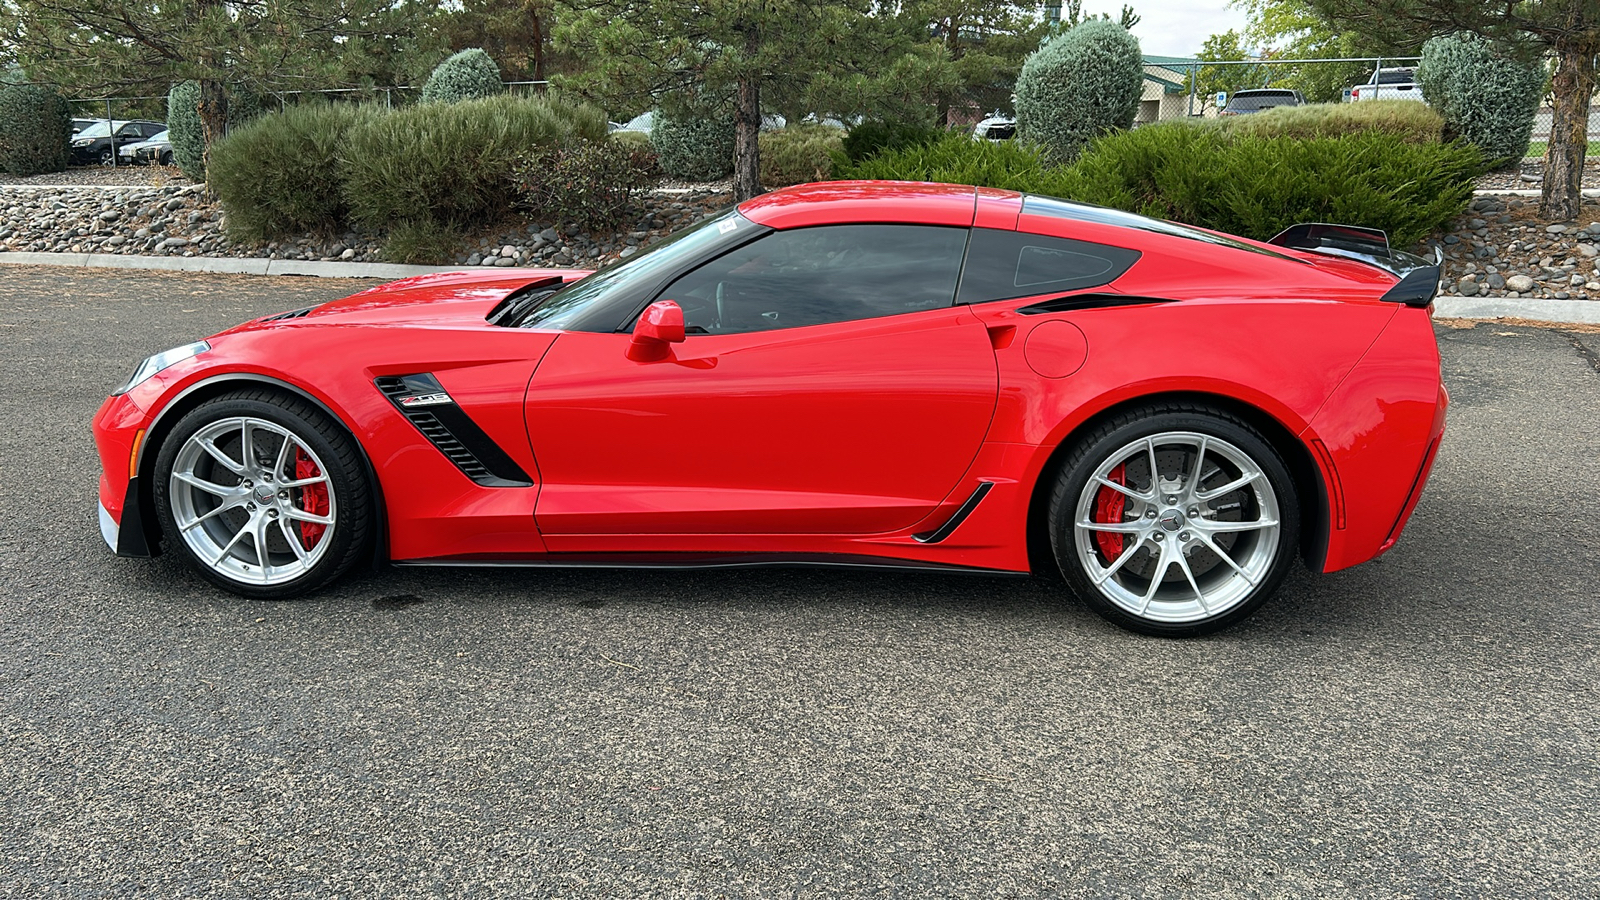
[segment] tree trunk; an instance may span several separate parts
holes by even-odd
[[[1591,98],[1597,85],[1594,63],[1598,47],[1593,46],[1581,36],[1557,41],[1554,46],[1558,62],[1551,84],[1554,97],[1553,120],[1545,158],[1540,215],[1547,220],[1564,221],[1576,219],[1580,215],[1582,177],[1587,149],[1587,132]]]
[[[736,202],[742,202],[763,193],[759,178],[759,132],[761,121],[759,94],[759,83],[756,75],[747,75],[738,79],[736,93],[735,116],[735,163],[734,190]]]
[[[202,158],[204,167],[208,193],[211,189],[211,152],[217,141],[221,140],[225,133],[228,119],[228,102],[225,86],[220,82],[212,80],[200,81],[200,97],[196,108],[201,122],[203,142]]]

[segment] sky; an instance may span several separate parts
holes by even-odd
[[[1132,32],[1140,41],[1142,52],[1153,55],[1190,56],[1198,52],[1207,36],[1245,27],[1246,17],[1242,10],[1228,8],[1227,0],[1127,0],[1141,19]],[[1084,0],[1083,13],[1108,13],[1115,17],[1120,13],[1124,0]]]

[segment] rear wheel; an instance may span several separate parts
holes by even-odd
[[[167,438],[157,458],[153,494],[166,543],[210,581],[242,595],[264,599],[290,598],[320,587],[349,569],[359,557],[371,531],[371,497],[353,441],[321,412],[306,402],[267,391],[251,390],[217,397],[186,415]]]
[[[1052,498],[1050,517],[1055,558],[1069,584],[1097,613],[1117,624],[1142,633],[1171,636],[1198,635],[1227,627],[1250,615],[1271,595],[1286,574],[1298,544],[1299,514],[1292,480],[1277,451],[1248,424],[1222,411],[1199,406],[1169,405],[1123,414],[1086,436],[1068,458]]]

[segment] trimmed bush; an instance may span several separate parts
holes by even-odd
[[[63,171],[68,164],[71,117],[67,102],[55,91],[32,85],[12,85],[0,90],[0,169],[17,177]]]
[[[1053,40],[1025,60],[1017,79],[1015,92],[1019,139],[1041,145],[1047,157],[1055,162],[1071,162],[1091,139],[1112,130],[1129,129],[1137,113],[1143,82],[1142,58],[1138,42],[1119,23],[1091,19]]]
[[[866,121],[852,127],[842,141],[842,150],[849,163],[859,163],[877,153],[886,150],[899,150],[913,145],[937,143],[945,132],[930,125],[913,123],[873,121]]]
[[[313,103],[266,115],[232,132],[212,150],[211,182],[226,210],[229,233],[241,239],[258,240],[309,230],[330,230],[344,225],[349,211],[338,188],[340,151],[349,130],[382,114],[377,109],[349,104]]]
[[[514,183],[521,205],[536,217],[575,223],[585,230],[612,229],[624,223],[638,208],[638,191],[654,182],[657,170],[655,156],[649,149],[628,146],[625,142],[609,141],[579,142],[525,155],[517,164]]]
[[[816,125],[801,125],[759,134],[760,180],[763,186],[773,188],[811,182],[828,180],[832,174],[835,156],[841,153],[843,131],[832,126]]]
[[[1499,163],[1521,160],[1528,148],[1545,81],[1544,70],[1537,60],[1522,62],[1499,53],[1492,43],[1474,34],[1458,33],[1427,40],[1417,74],[1426,101],[1442,114],[1449,136],[1458,136],[1477,146],[1489,160]]]
[[[1437,143],[1441,141],[1445,123],[1439,113],[1424,104],[1406,100],[1378,100],[1353,103],[1326,103],[1278,107],[1252,114],[1209,120],[1235,132],[1264,137],[1287,137],[1305,139],[1368,133],[1390,134],[1412,143]]]
[[[953,136],[933,145],[885,153],[839,173],[844,178],[877,178],[974,184],[1064,197],[1264,240],[1296,222],[1333,222],[1385,229],[1398,247],[1412,244],[1464,211],[1484,162],[1476,148],[1464,143],[1420,143],[1392,134],[1367,132],[1304,140],[1179,122],[1105,136],[1094,142],[1070,167],[1048,167],[1039,149],[1009,143],[994,144]]]
[[[204,145],[204,132],[198,109],[201,90],[198,81],[186,81],[174,85],[169,91],[166,122],[172,147],[173,161],[188,178],[196,181],[205,180]],[[231,87],[228,91],[229,128],[241,125],[259,116],[264,108],[260,96]]]
[[[421,98],[424,103],[440,102],[451,103],[493,96],[504,91],[499,66],[483,49],[469,48],[452,55],[435,67],[423,86]]]
[[[657,154],[663,172],[669,176],[688,181],[709,181],[726,177],[733,172],[734,160],[735,127],[731,112],[669,114],[659,111],[655,117],[650,141]]]
[[[1047,168],[1037,148],[1010,141],[998,143],[975,139],[959,132],[946,132],[937,142],[913,144],[894,150],[885,149],[858,164],[839,168],[836,172],[838,178],[917,181],[968,184],[1039,193],[1055,193],[1060,171]]]
[[[615,143],[623,145],[631,149],[650,151],[654,156],[649,135],[638,131],[623,131],[610,132],[610,140]]]
[[[359,121],[347,132],[339,168],[345,198],[353,219],[374,230],[387,229],[399,223],[432,223],[459,229],[482,224],[505,214],[514,198],[513,181],[517,161],[528,150],[553,147],[577,140],[605,141],[608,127],[603,114],[593,107],[502,94],[494,97],[448,104],[434,103],[399,109]]]

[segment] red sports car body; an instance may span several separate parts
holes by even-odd
[[[511,268],[422,276],[243,325],[149,361],[96,415],[102,531],[117,554],[140,557],[175,548],[215,583],[254,597],[312,590],[364,558],[401,564],[696,565],[834,562],[1024,574],[1059,568],[1075,591],[1115,622],[1147,632],[1188,635],[1235,622],[1266,598],[1296,555],[1321,572],[1359,564],[1392,547],[1417,501],[1439,445],[1447,402],[1429,313],[1439,271],[1363,229],[1299,225],[1268,245],[1066,201],[950,185],[829,182],[752,199],[600,273]]]

